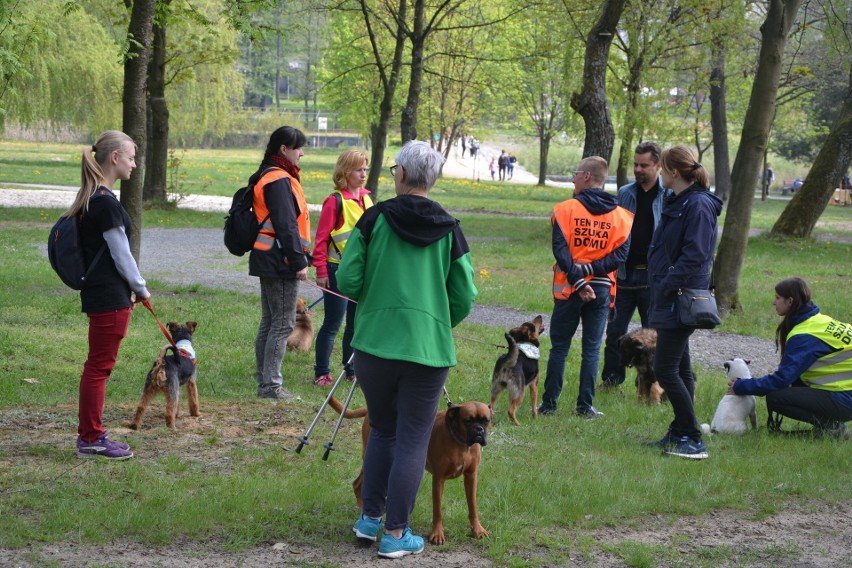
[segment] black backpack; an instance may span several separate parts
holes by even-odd
[[[76,215],[68,217],[60,217],[51,230],[48,242],[48,258],[53,269],[65,284],[75,290],[82,290],[85,286],[86,280],[106,249],[106,243],[103,244],[90,265],[86,268],[79,232],[79,217]]]
[[[236,191],[232,199],[232,204],[225,219],[224,228],[224,244],[232,255],[241,256],[252,250],[259,231],[260,225],[267,220],[268,216],[259,224],[253,209],[254,186],[250,185],[241,188]],[[268,168],[262,172],[258,180],[264,176],[272,168]]]

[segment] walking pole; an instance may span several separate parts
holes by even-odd
[[[350,388],[348,395],[333,432],[330,441],[325,446],[326,450],[323,456],[323,461],[327,461],[331,451],[335,449],[333,445],[340,428],[345,417],[345,414],[353,397],[357,384],[357,380],[353,380],[352,385]]]
[[[312,422],[303,436],[299,438],[299,443],[295,449],[295,453],[300,453],[303,447],[309,443],[309,438],[321,415],[328,405],[331,398],[341,382],[345,373],[345,367],[344,367],[328,394],[318,411]],[[350,365],[354,356],[354,351],[347,362],[347,365]]]

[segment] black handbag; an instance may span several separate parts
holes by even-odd
[[[715,298],[714,288],[711,281],[711,289],[703,289],[679,288],[675,301],[677,319],[680,326],[685,328],[700,329],[712,329],[721,324],[721,320]],[[667,247],[664,248],[671,269],[673,265]]]
[[[713,289],[700,289],[680,288],[677,293],[676,300],[677,320],[682,327],[700,329],[712,329],[722,323],[717,306]]]

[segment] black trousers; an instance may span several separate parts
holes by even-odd
[[[852,409],[846,408],[836,403],[831,396],[829,391],[808,387],[803,383],[798,381],[790,387],[771,392],[766,395],[767,409],[771,420],[774,413],[799,421],[811,424],[818,428],[827,427],[834,427],[843,422],[852,421]]]

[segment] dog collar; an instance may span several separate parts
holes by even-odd
[[[540,352],[538,347],[530,343],[521,343],[517,346],[524,355],[530,359],[538,360],[540,357]]]

